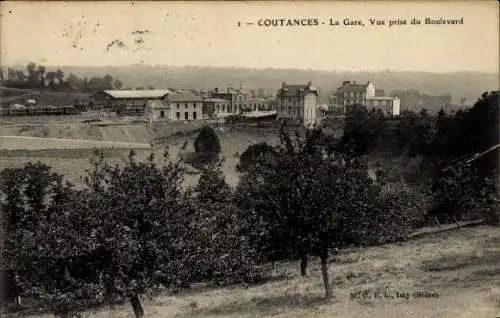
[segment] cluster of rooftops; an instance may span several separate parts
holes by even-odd
[[[240,89],[229,88],[226,90],[220,90],[216,88],[212,93],[216,96],[211,96],[205,92],[200,93],[192,90],[184,91],[174,91],[167,89],[145,90],[106,90],[99,92],[110,96],[115,99],[159,99],[168,97],[171,101],[200,101],[207,100],[215,101],[224,99],[218,95],[233,94],[241,94],[251,96],[251,94]],[[319,95],[318,89],[309,82],[305,85],[290,85],[283,81],[282,86],[278,89],[277,94],[278,97],[299,97],[309,93]],[[363,83],[359,83],[348,81],[344,81],[341,86],[337,88],[337,93],[350,92],[364,92],[370,84],[370,81]],[[380,95],[378,91],[376,95]]]

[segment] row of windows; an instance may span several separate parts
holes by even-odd
[[[184,112],[184,120],[188,120],[189,118],[189,112]],[[192,115],[192,119],[195,120],[197,119],[197,112],[193,112]],[[180,112],[176,112],[176,119],[178,120],[182,119],[181,118]]]
[[[188,108],[190,103],[186,102],[185,104],[184,102],[184,107],[187,108]],[[177,110],[178,108],[179,110],[181,103],[177,103],[176,106]],[[193,108],[196,109],[197,103],[192,103]]]
[[[359,96],[359,97],[364,95],[366,93],[364,92],[344,92],[343,96],[346,97],[352,97]]]

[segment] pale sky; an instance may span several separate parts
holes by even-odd
[[[255,2],[251,3],[223,2],[195,2],[189,3],[155,2],[1,2],[0,38],[1,64],[6,65],[33,62],[53,66],[64,65],[87,66],[126,65],[138,63],[153,65],[174,65],[227,66],[257,68],[290,68],[324,70],[353,71],[399,70],[436,72],[465,71],[499,72],[499,8],[496,1],[464,2],[355,2]],[[268,18],[318,18],[320,26],[298,27],[258,27],[258,20]],[[413,18],[422,19],[422,25],[390,26],[370,26],[370,18],[381,20],[401,19],[409,22]],[[424,25],[426,17],[434,19],[463,19],[464,25]],[[346,18],[363,21],[365,26],[343,26],[342,21]],[[340,21],[341,26],[329,26],[329,18]],[[149,33],[131,34],[145,29]],[[114,40],[118,41],[106,49]],[[248,26],[244,23],[254,22]]]

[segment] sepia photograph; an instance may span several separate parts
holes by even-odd
[[[0,317],[144,318],[334,317],[500,318],[500,266],[499,117],[500,82],[499,2],[482,1],[1,1],[0,10]]]

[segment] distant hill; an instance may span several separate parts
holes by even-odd
[[[153,66],[138,64],[129,66],[89,67],[63,66],[45,66],[49,68],[61,68],[66,75],[73,73],[80,77],[102,76],[108,74],[123,81],[125,87],[153,86],[157,88],[200,89],[207,89],[231,87],[240,87],[240,82],[245,90],[257,90],[261,88],[268,94],[274,94],[284,80],[289,83],[304,83],[311,81],[320,91],[320,103],[326,103],[330,94],[345,80],[350,80],[360,82],[372,81],[376,88],[384,90],[387,95],[394,91],[417,90],[421,94],[436,96],[451,95],[453,103],[458,105],[463,98],[468,101],[475,102],[484,91],[495,90],[499,89],[499,78],[497,73],[482,73],[466,72],[444,73],[408,72],[385,71],[379,72],[336,72],[290,69],[260,69],[238,68],[220,68],[188,66],[184,67],[170,66]]]

